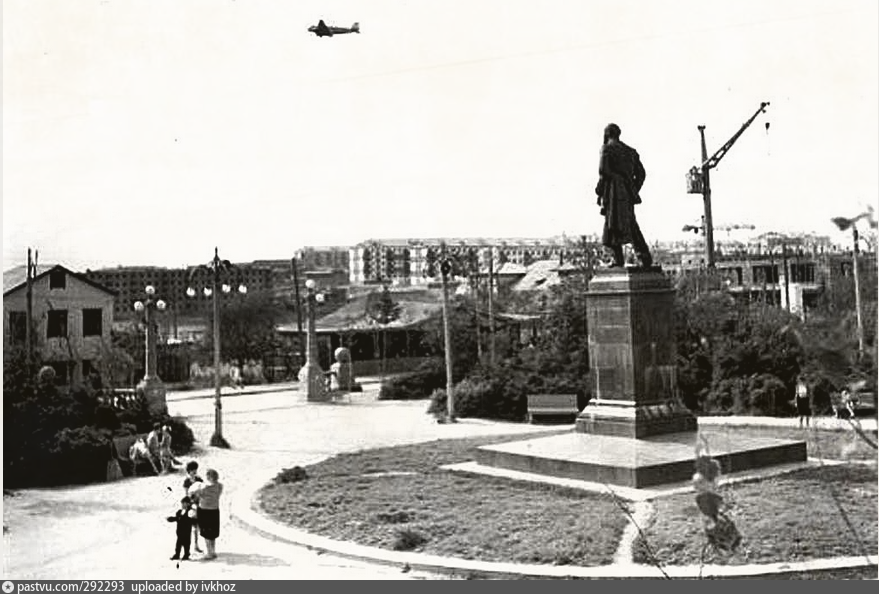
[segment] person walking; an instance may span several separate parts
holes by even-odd
[[[802,429],[805,420],[805,427],[808,428],[810,424],[811,411],[810,392],[809,388],[804,377],[799,377],[796,387],[796,408],[799,419],[799,425]]]
[[[216,541],[220,533],[220,515],[219,504],[224,485],[219,482],[219,473],[213,469],[208,469],[205,474],[206,482],[192,484],[189,490],[191,496],[197,497],[197,515],[200,534],[205,542],[207,553],[202,559],[211,560],[216,558]]]

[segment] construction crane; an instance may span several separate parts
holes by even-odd
[[[769,102],[762,102],[759,108],[727,142],[713,155],[709,158],[707,154],[704,125],[697,126],[701,137],[701,149],[703,162],[700,167],[695,166],[691,168],[687,175],[688,193],[702,194],[704,206],[704,225],[706,264],[710,269],[715,266],[712,214],[711,205],[710,170],[716,166],[742,134],[753,122],[769,106]]]
[[[727,238],[731,230],[754,230],[756,229],[755,225],[751,224],[735,223],[737,224],[727,224],[714,226],[714,230],[722,230],[727,232]],[[705,234],[704,216],[699,224],[688,224],[683,226],[682,231],[687,232],[700,233]]]
[[[715,229],[719,230],[726,231],[728,239],[730,231],[737,230],[754,230],[756,229],[755,225],[751,224],[745,224],[738,223],[734,224],[728,224],[715,226]]]

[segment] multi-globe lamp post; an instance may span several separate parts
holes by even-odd
[[[157,373],[157,323],[155,319],[156,311],[164,311],[167,303],[160,299],[155,299],[155,288],[151,285],[147,285],[144,290],[147,297],[144,301],[137,300],[134,304],[135,311],[144,315],[143,321],[146,327],[145,350],[145,376],[137,386],[137,391],[143,394],[151,412],[162,414],[167,412],[166,390],[164,385]]]
[[[319,364],[316,328],[316,304],[324,302],[324,294],[318,291],[314,280],[310,279],[305,282],[306,292],[305,296],[307,324],[306,339],[306,361],[298,375],[300,385],[304,383],[306,387],[307,401],[322,401],[326,399],[327,392],[325,382],[325,376]]]
[[[222,411],[221,388],[222,384],[221,369],[220,310],[220,295],[232,293],[232,285],[223,278],[239,271],[230,261],[219,259],[218,250],[215,246],[215,254],[212,260],[206,265],[201,265],[193,269],[190,273],[190,284],[186,292],[188,297],[194,297],[198,294],[191,281],[200,273],[207,275],[210,284],[201,288],[205,297],[212,297],[213,323],[213,360],[215,397],[214,401],[215,411],[215,427],[214,432],[210,439],[211,446],[229,449],[230,445],[223,436],[222,429]],[[248,288],[243,284],[238,284],[237,291],[242,295],[246,294]]]

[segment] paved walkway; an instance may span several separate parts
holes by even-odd
[[[222,499],[222,524],[218,547],[219,558],[214,561],[176,563],[169,560],[174,548],[174,526],[164,519],[173,512],[182,493],[182,474],[140,478],[90,486],[24,490],[4,499],[4,577],[15,579],[401,579],[424,578],[426,574],[415,572],[402,573],[401,568],[347,560],[274,539],[231,519],[229,511],[239,497],[249,501],[254,486],[267,481],[283,467],[311,464],[336,453],[444,438],[547,430],[529,426],[479,422],[439,425],[426,412],[427,401],[401,402],[375,402],[375,393],[353,394],[350,402],[341,404],[308,404],[299,391],[266,392],[239,397],[223,397],[224,433],[233,450],[206,449],[196,454],[203,468],[216,467],[227,490]],[[169,395],[169,412],[187,417],[199,444],[206,444],[213,430],[213,399],[188,392]]]
[[[531,434],[558,428],[467,420],[451,425],[438,425],[425,412],[427,402],[378,402],[374,390],[352,395],[350,402],[335,404],[309,404],[298,390],[275,391],[267,387],[252,387],[233,396],[231,389],[223,389],[224,435],[232,445],[232,451],[207,448],[196,454],[203,468],[216,467],[227,489],[221,507],[222,524],[217,561],[176,563],[169,560],[174,544],[174,528],[163,519],[175,509],[182,492],[182,474],[122,480],[114,483],[75,487],[25,490],[4,499],[4,578],[18,579],[433,579],[451,564],[445,559],[431,565],[424,556],[389,552],[337,550],[346,557],[312,551],[295,542],[321,547],[321,540],[291,538],[290,529],[247,512],[254,490],[285,467],[311,464],[337,453],[448,438],[514,433]],[[213,430],[213,390],[171,393],[168,400],[171,414],[187,416],[200,444],[206,444]],[[635,575],[650,570],[631,565],[592,570],[590,574]],[[499,573],[529,573],[537,570],[510,566]],[[537,575],[574,574],[545,567]],[[414,571],[403,572],[400,567],[409,562]],[[386,558],[382,555],[404,555],[405,560]],[[477,564],[489,576],[486,564]],[[383,561],[384,565],[364,560]]]

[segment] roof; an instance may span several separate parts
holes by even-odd
[[[402,294],[394,297],[394,302],[400,306],[399,318],[384,326],[378,326],[368,312],[368,307],[371,301],[369,295],[359,295],[342,307],[316,321],[316,328],[318,332],[329,332],[371,330],[381,327],[391,329],[399,329],[412,327],[424,322],[439,314],[442,308],[441,300],[434,295],[426,292],[419,296]],[[298,329],[296,324],[282,324],[277,327],[278,332],[285,333],[296,332]]]
[[[523,265],[512,262],[505,262],[498,270],[495,274],[498,275],[524,275],[527,269]]]
[[[512,288],[513,291],[539,291],[560,284],[562,277],[559,272],[562,270],[569,270],[569,268],[559,264],[557,260],[542,260],[533,263],[528,267],[524,277],[517,282]]]
[[[60,264],[45,264],[36,266],[36,274],[33,280],[39,279],[56,269],[61,269],[78,280],[95,288],[111,295],[116,296],[118,292],[108,288],[94,281],[79,273],[74,272]],[[3,283],[4,297],[17,290],[25,286],[27,279],[27,265],[21,265],[3,272]]]

